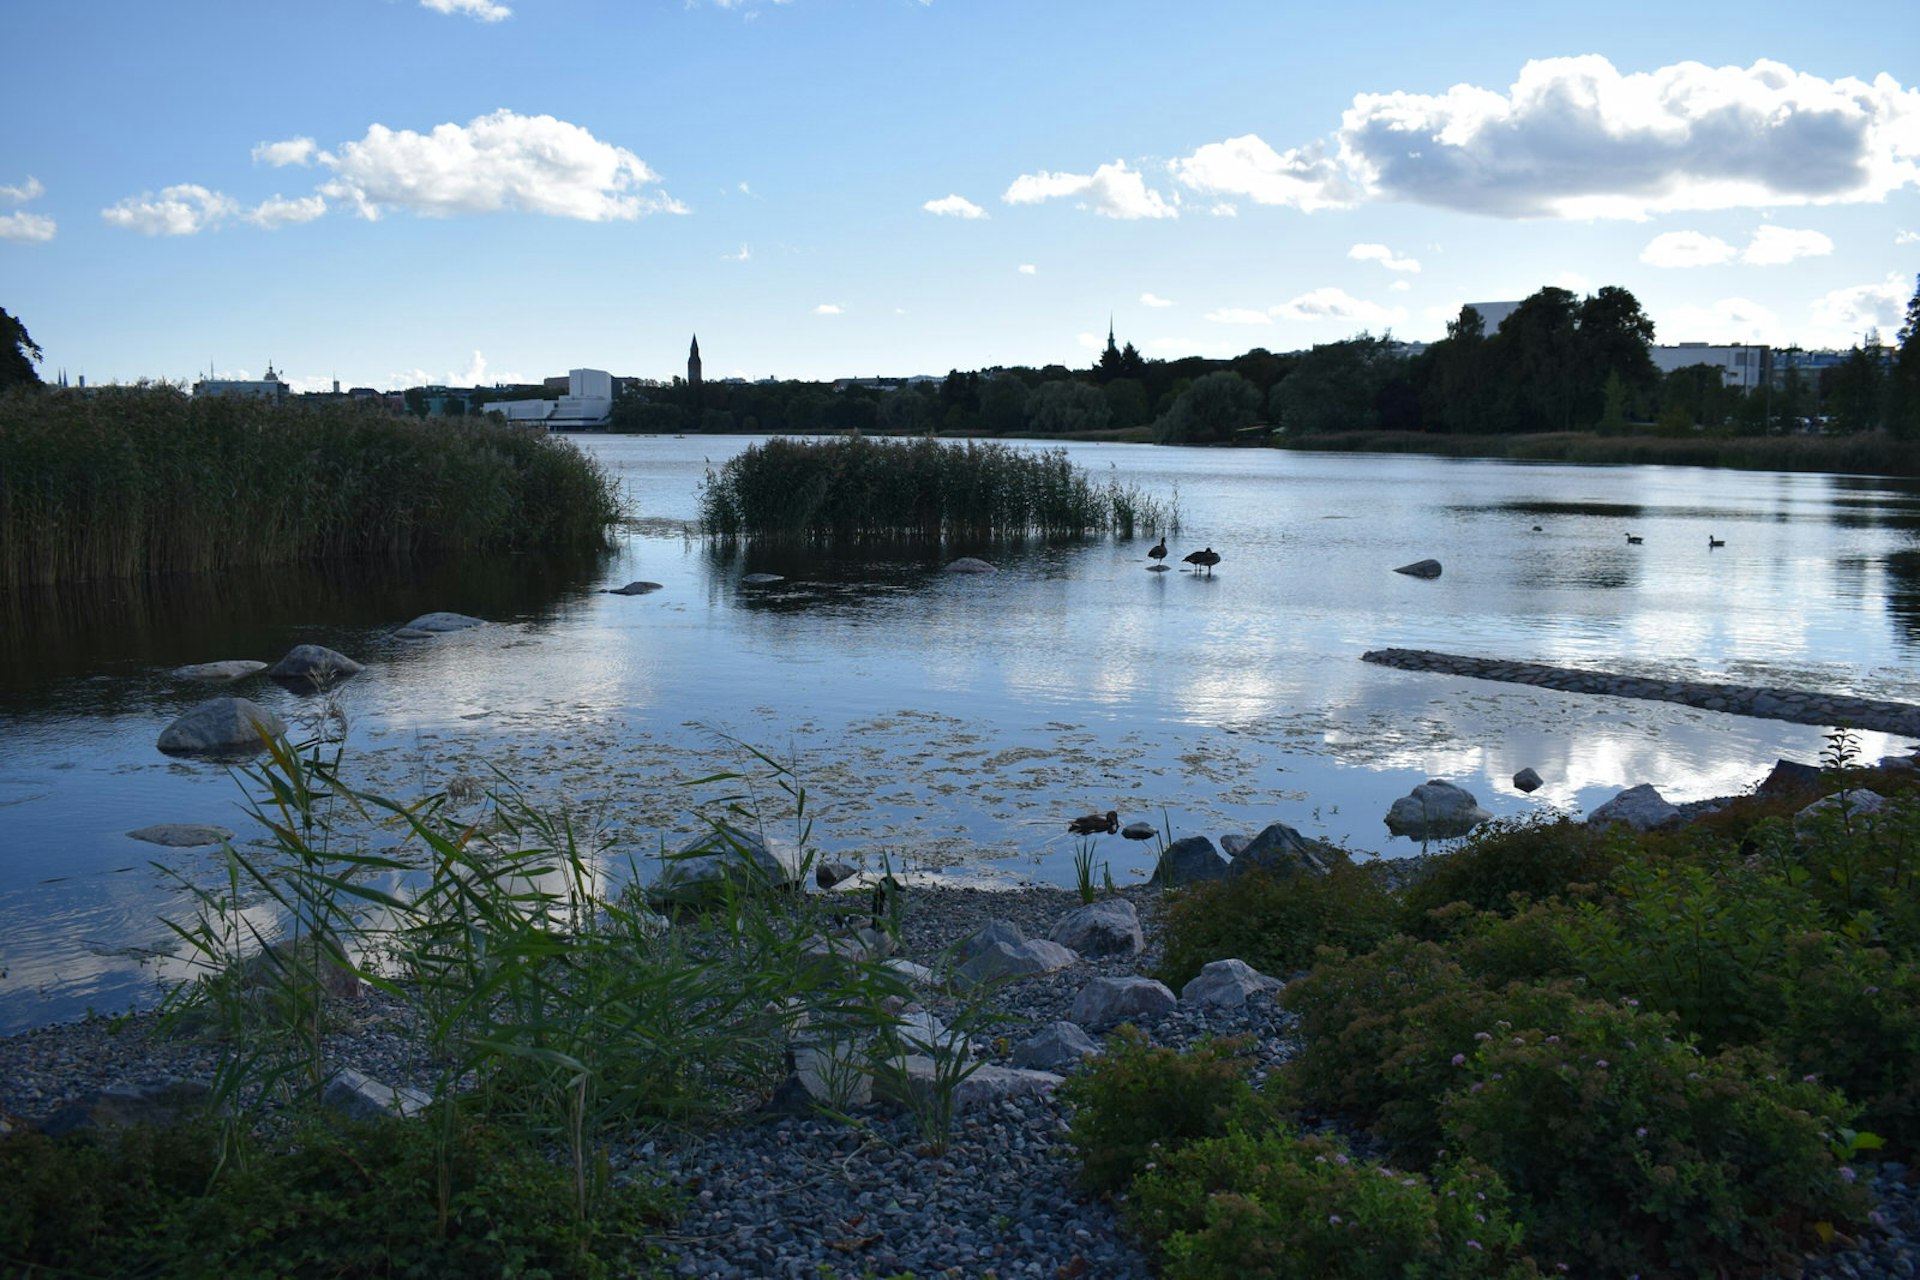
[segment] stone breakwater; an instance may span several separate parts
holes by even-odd
[[[1674,702],[1713,711],[1819,726],[1836,726],[1920,738],[1920,706],[1900,702],[1778,688],[1683,680],[1665,680],[1519,661],[1489,659],[1424,650],[1384,649],[1365,652],[1361,660],[1404,670],[1425,671],[1518,683],[1570,692]]]

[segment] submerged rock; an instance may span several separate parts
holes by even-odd
[[[266,748],[263,736],[283,736],[287,726],[276,714],[244,698],[226,697],[205,701],[178,717],[162,731],[157,742],[158,749],[170,755],[203,755],[221,757],[243,757],[252,755]]]
[[[229,682],[265,670],[268,664],[255,660],[224,660],[212,662],[186,665],[173,670],[172,675],[179,679],[210,682]]]
[[[962,557],[951,562],[944,567],[944,572],[952,574],[988,574],[997,572],[997,567],[985,561],[971,557]]]
[[[767,585],[785,581],[784,575],[763,572],[747,574],[741,580],[744,585]]]
[[[416,618],[395,632],[396,637],[404,639],[419,639],[430,638],[436,635],[485,625],[484,620],[461,614],[449,612],[433,612]]]
[[[222,826],[201,824],[168,823],[149,826],[125,833],[131,838],[168,847],[188,848],[214,845],[233,838],[235,832]]]
[[[313,691],[348,678],[364,670],[364,666],[356,661],[326,647],[312,644],[300,644],[267,671],[269,676],[287,686],[303,691]]]
[[[619,588],[609,589],[604,593],[628,596],[634,596],[646,594],[662,589],[662,584],[640,580],[635,580]]]

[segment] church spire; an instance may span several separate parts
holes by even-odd
[[[701,360],[698,347],[697,334],[693,334],[687,366],[687,381],[692,388],[698,389],[701,384]]]

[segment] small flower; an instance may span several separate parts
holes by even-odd
[[[1604,1059],[1596,1060],[1595,1065],[1597,1069],[1606,1069],[1610,1066],[1608,1060]]]
[[[1349,1158],[1343,1153],[1336,1153],[1334,1157],[1334,1162],[1339,1165],[1344,1166],[1350,1163]]]
[[[1457,1067],[1465,1064],[1466,1060],[1464,1053],[1456,1053],[1451,1060],[1452,1065]]]
[[[1817,1083],[1819,1078],[1817,1073],[1810,1073],[1803,1076],[1803,1082],[1808,1083]]]
[[[1329,1225],[1338,1225],[1342,1224],[1343,1220],[1341,1216],[1337,1214],[1331,1214],[1328,1219]]]
[[[1470,1087],[1470,1092],[1477,1093],[1482,1091],[1483,1085],[1479,1082],[1474,1082]]]
[[[1465,1242],[1467,1248],[1478,1251],[1481,1251],[1483,1247],[1477,1240],[1469,1239]]]
[[[1474,1034],[1475,1041],[1486,1041],[1492,1038],[1489,1032],[1479,1031]]]
[[[1512,1043],[1516,1045],[1524,1045],[1525,1042],[1523,1038],[1519,1036],[1514,1036],[1512,1039]]]
[[[1621,1002],[1624,1007],[1631,1008],[1636,1008],[1640,1006],[1640,1002],[1637,998],[1629,997],[1624,997]]]
[[[1559,1043],[1560,1039],[1559,1035],[1549,1035],[1544,1042],[1550,1044]]]
[[[1647,1127],[1641,1126],[1636,1129],[1635,1134],[1636,1138],[1645,1138],[1649,1131]]]
[[[1839,1167],[1838,1172],[1841,1179],[1844,1183],[1851,1184],[1855,1182],[1857,1177],[1856,1171],[1850,1167],[1844,1165]]]
[[[1879,986],[1869,986],[1864,989],[1863,994],[1871,996],[1879,994],[1880,990]]]
[[[1316,1155],[1314,1159],[1316,1163],[1325,1164],[1327,1163],[1327,1158],[1323,1155]]]

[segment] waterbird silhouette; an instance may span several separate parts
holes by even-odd
[[[1629,533],[1625,535],[1627,543],[1631,545],[1640,545],[1644,541],[1643,537]]]
[[[1221,556],[1209,546],[1203,550],[1190,553],[1183,558],[1184,562],[1205,569],[1209,577],[1212,567],[1220,562]]]
[[[1709,540],[1708,544],[1710,549],[1726,546],[1725,541],[1709,535]]]
[[[1117,832],[1119,828],[1119,819],[1117,811],[1108,811],[1104,816],[1096,814],[1086,815],[1072,819],[1068,825],[1069,832],[1076,835],[1088,835]]]
[[[1168,552],[1163,536],[1158,543],[1147,552],[1148,556],[1156,562],[1164,560]]]

